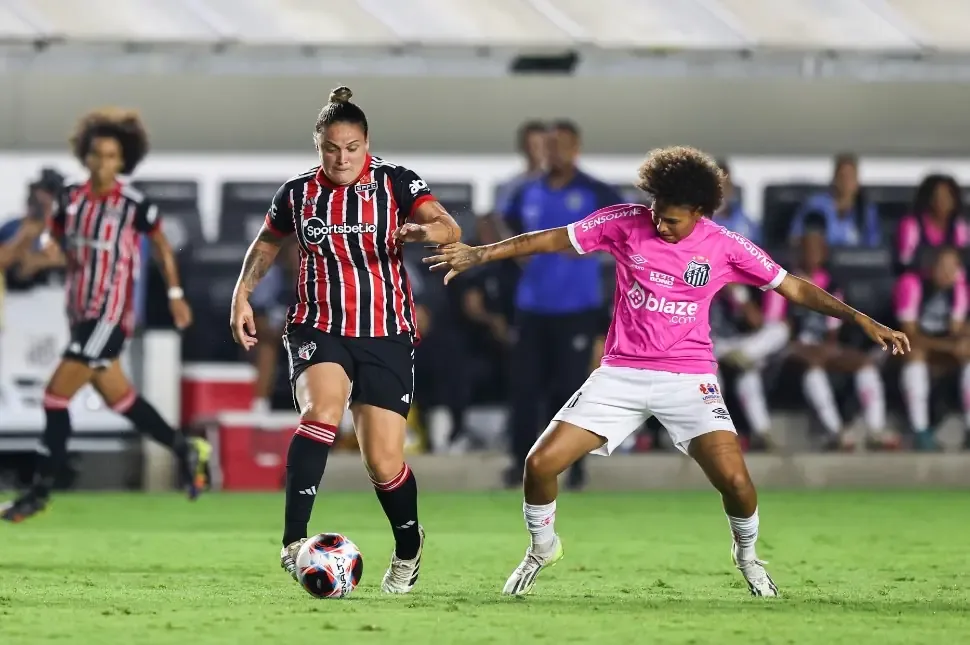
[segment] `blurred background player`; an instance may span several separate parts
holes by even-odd
[[[789,308],[786,300],[777,293],[766,293],[765,314],[773,320],[787,320],[791,326],[791,341],[786,357],[803,368],[802,387],[805,398],[828,433],[824,445],[827,450],[852,450],[855,445],[843,419],[828,373],[833,372],[853,375],[855,387],[868,433],[868,443],[871,449],[893,449],[898,447],[898,437],[886,431],[886,406],[883,381],[873,358],[865,352],[841,342],[838,335],[843,321],[803,308]],[[827,258],[826,221],[820,214],[812,214],[806,218],[799,241],[798,258],[791,270],[793,274],[831,292],[838,298],[842,298],[842,290],[833,280],[826,267]]]
[[[416,479],[404,459],[407,418],[414,393],[414,352],[419,330],[408,275],[402,259],[404,241],[443,244],[460,240],[460,228],[432,194],[427,184],[413,171],[370,155],[368,121],[362,109],[351,101],[351,89],[338,86],[320,112],[314,128],[314,142],[321,164],[287,181],[276,192],[260,232],[248,250],[234,292],[230,322],[234,339],[247,350],[258,344],[250,296],[274,262],[285,238],[294,234],[300,250],[300,266],[296,287],[297,303],[288,310],[284,341],[289,357],[293,400],[301,418],[287,455],[281,566],[296,578],[295,556],[305,539],[313,505],[340,422],[349,401],[362,457],[394,536],[395,548],[381,585],[385,593],[408,593],[418,580],[424,537],[418,518]]]
[[[287,308],[293,303],[295,290],[293,287],[298,266],[297,247],[289,240],[281,249],[280,256],[251,294],[250,303],[253,309],[258,342],[255,350],[254,363],[257,373],[256,377],[253,407],[254,411],[265,412],[275,407],[273,403],[279,367],[286,359],[280,350],[281,345],[278,341],[284,333]]]
[[[499,185],[496,191],[494,212],[486,214],[478,219],[477,237],[483,243],[492,243],[510,236],[510,232],[502,217],[508,210],[511,199],[523,185],[541,177],[548,167],[548,148],[547,137],[548,127],[543,121],[529,120],[520,125],[516,138],[516,147],[524,163],[524,168],[515,175]]]
[[[140,397],[121,368],[119,357],[133,330],[133,282],[137,267],[141,235],[147,235],[159,260],[168,288],[169,303],[176,326],[182,330],[192,323],[192,315],[181,288],[173,252],[160,227],[159,210],[120,176],[132,174],[148,151],[147,134],[137,113],[113,108],[87,113],[79,122],[71,141],[73,153],[90,174],[85,182],[68,184],[57,202],[50,224],[53,236],[60,242],[67,260],[67,309],[71,326],[70,341],[44,392],[44,409],[46,421],[34,483],[26,493],[4,507],[2,519],[17,522],[33,516],[47,506],[56,474],[62,469],[68,456],[67,445],[72,431],[69,410],[70,401],[84,385],[91,383],[111,409],[127,418],[137,430],[145,433],[174,451],[191,500],[201,491],[201,478],[210,449],[202,439],[190,440],[171,427],[150,403]]]
[[[900,276],[895,287],[894,300],[896,315],[901,327],[912,339],[912,353],[907,355],[900,374],[901,384],[911,427],[914,433],[914,448],[923,451],[934,451],[940,448],[930,421],[930,391],[932,374],[943,375],[959,372],[959,390],[964,412],[965,433],[964,448],[970,448],[970,339],[966,327],[968,293],[958,252],[950,246],[937,247],[933,256],[928,256],[929,270],[924,272],[911,271]]]
[[[731,178],[729,163],[721,158],[717,163],[725,177],[724,196],[722,204],[712,216],[713,221],[734,232],[738,233],[756,244],[761,244],[761,227],[747,215],[737,189]]]
[[[600,332],[603,297],[599,261],[593,258],[579,258],[562,253],[529,258],[524,262],[517,290],[511,359],[509,431],[512,462],[505,476],[506,486],[517,486],[521,481],[526,457],[540,430],[543,406],[555,409],[566,401],[589,374],[594,341]],[[523,183],[510,197],[501,215],[507,228],[516,234],[564,226],[581,220],[597,209],[622,202],[622,198],[613,188],[580,170],[577,165],[581,142],[580,130],[573,122],[562,120],[551,124],[546,136],[548,167],[541,177]],[[573,488],[582,487],[585,478],[582,462],[578,461],[569,473],[568,485]]]
[[[895,354],[909,347],[905,335],[877,323],[811,283],[791,275],[743,237],[725,230],[708,219],[722,201],[723,175],[712,159],[694,148],[676,147],[653,150],[640,169],[638,187],[653,197],[653,209],[627,203],[594,212],[579,223],[528,233],[485,247],[448,244],[427,260],[434,270],[447,270],[445,282],[470,267],[496,259],[574,249],[581,254],[597,251],[609,252],[617,261],[617,296],[603,363],[561,408],[529,453],[525,469],[523,514],[533,542],[502,590],[509,595],[529,594],[540,571],[563,558],[563,546],[554,528],[559,475],[586,453],[609,455],[651,416],[659,418],[677,447],[696,461],[722,497],[733,535],[732,557],[754,596],[778,596],[778,590],[755,553],[759,527],[756,490],[751,482],[729,413],[721,405],[708,326],[708,309],[711,298],[726,284],[736,282],[778,291],[791,302],[855,321],[870,338]],[[650,269],[636,270],[647,257]]]
[[[812,215],[820,216],[824,220],[826,240],[830,246],[855,246],[876,247],[883,241],[876,204],[867,199],[859,181],[858,159],[855,155],[844,153],[835,157],[832,184],[828,190],[816,193],[804,202],[794,215],[791,230],[791,237],[796,240],[803,234],[806,221]]]
[[[897,266],[904,271],[931,266],[928,256],[932,256],[935,249],[946,245],[960,250],[970,246],[970,225],[966,220],[960,187],[952,176],[940,174],[932,174],[923,179],[916,191],[912,212],[902,218],[899,222],[896,241],[896,254]]]
[[[734,368],[738,372],[733,384],[737,392],[738,399],[752,432],[747,442],[750,450],[759,451],[770,449],[774,444],[771,434],[771,418],[768,410],[762,374],[769,360],[784,348],[789,338],[789,330],[783,320],[766,316],[758,302],[762,299],[754,297],[745,285],[733,284],[727,286],[712,298],[710,309],[710,326],[715,356],[720,364]]]

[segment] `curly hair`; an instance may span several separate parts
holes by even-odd
[[[705,215],[711,215],[718,209],[723,199],[726,176],[713,158],[701,151],[690,147],[677,146],[652,150],[638,170],[637,187],[652,196],[655,202],[667,206],[678,206],[700,211]]]
[[[92,111],[84,115],[78,122],[70,139],[70,143],[74,156],[83,163],[90,150],[94,138],[112,138],[118,141],[122,151],[123,163],[122,174],[128,175],[132,173],[148,153],[149,148],[147,131],[140,116],[137,111],[121,108],[109,107]]]
[[[913,210],[915,214],[920,215],[929,211],[937,187],[941,184],[945,185],[950,192],[954,204],[953,211],[949,215],[961,215],[964,208],[961,189],[953,176],[942,174],[929,174],[920,184],[915,194]]]

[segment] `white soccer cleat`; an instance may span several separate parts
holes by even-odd
[[[541,555],[534,552],[531,545],[527,551],[524,559],[511,575],[507,581],[502,591],[503,595],[512,595],[519,596],[531,593],[538,575],[543,569],[553,566],[563,558],[564,550],[558,534],[555,538],[555,547],[550,555]]]
[[[297,580],[296,559],[300,549],[307,540],[307,538],[303,538],[282,548],[280,556],[281,566],[284,570],[292,576],[294,580]]]
[[[408,560],[399,559],[393,551],[390,565],[383,578],[381,588],[384,593],[399,594],[405,594],[411,591],[418,580],[425,537],[424,529],[419,525],[418,529],[420,538],[420,542],[418,552],[415,558]]]
[[[732,560],[745,579],[752,595],[766,597],[774,597],[779,596],[779,590],[764,567],[767,562],[758,559],[744,560],[738,560],[738,545],[735,541],[732,545]]]

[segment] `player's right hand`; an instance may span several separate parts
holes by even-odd
[[[462,272],[482,263],[484,255],[484,247],[474,247],[457,242],[452,244],[441,245],[436,248],[436,255],[427,257],[422,260],[425,264],[431,264],[430,270],[437,271],[449,269],[444,279],[444,284],[448,284],[450,280]]]
[[[233,336],[235,342],[241,345],[247,351],[257,344],[256,330],[253,311],[247,299],[243,298],[238,298],[233,301],[231,310],[230,323]]]

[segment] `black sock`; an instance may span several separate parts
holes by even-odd
[[[283,546],[288,545],[307,536],[307,529],[318,488],[321,484],[331,446],[338,432],[336,426],[313,421],[302,420],[291,440],[287,454]]]
[[[416,478],[406,463],[400,473],[388,482],[381,483],[372,480],[379,501],[391,525],[395,540],[397,558],[408,560],[415,558],[420,547],[420,540],[418,523],[417,490]]]
[[[72,431],[70,415],[68,411],[69,399],[45,393],[44,404],[46,423],[41,442],[43,451],[38,453],[38,459],[34,483],[33,492],[45,497],[49,495],[53,487],[57,475],[64,467],[67,462],[68,454],[68,442]]]
[[[158,442],[170,448],[178,457],[182,458],[187,454],[188,445],[184,435],[170,426],[152,405],[133,390],[113,405],[111,409],[129,419],[137,431],[148,435]]]

